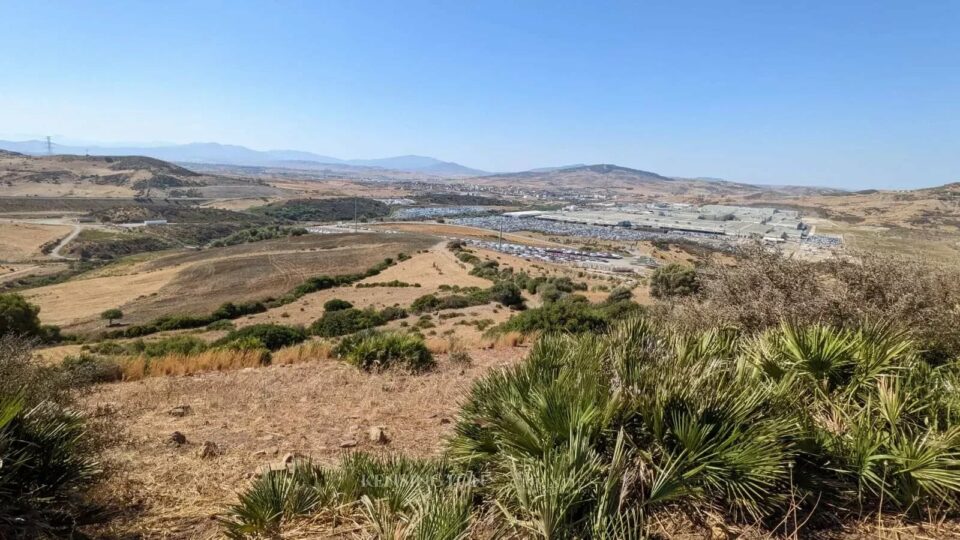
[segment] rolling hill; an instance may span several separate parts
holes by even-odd
[[[197,173],[186,168],[155,158],[139,156],[78,156],[70,155],[34,156],[4,151],[0,156],[0,183],[4,197],[117,197],[126,198],[150,195],[159,197],[182,198],[256,197],[280,195],[281,191],[256,180]]]

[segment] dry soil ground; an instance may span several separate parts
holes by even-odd
[[[220,535],[212,517],[235,500],[236,492],[246,486],[259,467],[276,462],[288,453],[309,456],[322,463],[333,464],[344,451],[400,452],[413,456],[437,456],[452,428],[452,419],[471,382],[489,370],[514,363],[525,354],[526,348],[473,351],[470,366],[453,365],[440,355],[438,369],[418,376],[395,372],[368,374],[336,360],[320,360],[303,364],[207,374],[190,377],[165,377],[102,385],[88,401],[90,411],[111,411],[127,442],[110,452],[109,458],[124,467],[104,488],[128,503],[123,518],[113,523],[111,533],[142,534],[152,538],[212,538]],[[390,440],[385,444],[370,442],[367,430],[382,425]],[[222,455],[208,458],[199,456],[203,443],[214,442]],[[192,413],[182,417],[171,416],[168,411],[179,405],[189,405]],[[179,446],[168,442],[174,430],[186,435],[187,444]]]

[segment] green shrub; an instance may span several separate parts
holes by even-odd
[[[557,332],[566,332],[575,333],[603,331],[608,325],[610,318],[601,308],[592,305],[580,296],[567,296],[556,301],[544,304],[541,308],[530,309],[513,316],[507,321],[498,326],[499,331],[515,331],[523,333],[542,332],[548,333]]]
[[[232,302],[227,302],[218,307],[208,318],[214,321],[219,320],[235,319],[246,315],[265,312],[268,308],[261,302],[251,302],[236,304]]]
[[[112,360],[88,353],[80,353],[82,354],[65,357],[60,366],[62,370],[68,373],[70,378],[81,385],[121,381],[124,376],[119,364]]]
[[[206,350],[208,346],[204,341],[194,336],[175,336],[154,341],[142,342],[142,353],[146,356],[151,358],[164,356],[172,354],[189,355],[197,354]]]
[[[270,351],[266,346],[263,341],[257,337],[248,335],[239,337],[231,341],[218,345],[217,348],[226,350],[242,352],[259,351],[260,355],[259,361],[260,365],[269,365],[273,359]]]
[[[387,322],[381,314],[372,309],[359,310],[354,307],[337,311],[327,311],[311,325],[310,330],[313,335],[324,337],[334,337],[341,336],[382,325]]]
[[[632,290],[626,287],[618,287],[611,291],[606,300],[609,303],[625,301],[631,300],[633,296]]]
[[[408,311],[400,307],[394,306],[388,306],[381,310],[379,314],[381,318],[385,321],[391,321],[406,318],[408,315]]]
[[[504,281],[496,282],[488,291],[488,296],[490,299],[508,307],[518,307],[523,306],[524,302],[520,289],[516,284],[511,281]]]
[[[212,322],[206,326],[206,329],[210,331],[221,331],[225,330],[228,331],[232,330],[236,328],[235,324],[230,320],[225,319],[221,319]]]
[[[224,346],[244,338],[254,338],[258,340],[270,351],[275,351],[284,347],[297,344],[306,340],[307,334],[304,328],[272,324],[256,324],[232,331],[226,336],[215,342],[213,346]]]
[[[0,338],[0,538],[37,538],[70,537],[78,521],[89,519],[89,511],[92,506],[87,496],[88,489],[103,476],[99,462],[99,450],[104,442],[107,428],[94,424],[75,410],[77,387],[84,384],[84,374],[35,363],[27,342],[7,336]]]
[[[347,301],[339,299],[334,298],[325,302],[323,306],[325,311],[330,312],[348,309],[353,307],[353,304]]]
[[[440,303],[439,299],[433,294],[428,294],[416,298],[412,303],[410,307],[411,311],[415,313],[421,313],[430,311],[434,311],[439,308]]]
[[[421,337],[410,334],[393,332],[367,332],[343,339],[334,350],[335,355],[366,371],[377,371],[393,367],[402,367],[413,372],[419,372],[434,367],[434,360]]]
[[[41,324],[38,316],[39,310],[38,306],[28,303],[24,297],[15,293],[0,294],[0,336],[12,334],[34,337],[39,335],[41,331]]]
[[[431,460],[418,460],[395,456],[377,456],[361,452],[343,455],[337,468],[322,467],[307,460],[296,460],[288,470],[270,472],[259,477],[221,519],[229,538],[243,538],[279,535],[283,523],[316,514],[322,508],[353,505],[366,517],[377,524],[373,527],[377,537],[390,538],[390,532],[404,527],[405,537],[437,540],[467,538],[471,522],[470,505],[473,495],[469,483],[453,473],[445,463]]]
[[[695,270],[690,267],[674,263],[656,269],[650,279],[650,291],[652,296],[656,298],[666,298],[688,296],[697,292],[700,288],[699,279]]]

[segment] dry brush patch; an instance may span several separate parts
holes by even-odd
[[[171,354],[156,358],[136,357],[118,361],[124,381],[136,381],[147,377],[176,376],[191,375],[204,372],[233,370],[260,367],[269,361],[269,355],[263,350],[242,350],[213,349],[195,354]]]

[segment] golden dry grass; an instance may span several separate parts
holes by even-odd
[[[274,353],[271,362],[274,365],[290,365],[308,362],[330,359],[332,356],[333,342],[321,339],[319,340],[313,340],[300,344],[282,348]]]
[[[46,257],[39,251],[43,244],[62,238],[71,232],[72,227],[63,225],[51,225],[27,223],[19,223],[0,221],[0,261],[9,262],[19,262],[37,258]]]
[[[93,326],[100,326],[106,323],[97,320],[100,313],[107,309],[123,306],[140,299],[157,293],[177,276],[179,268],[170,267],[161,270],[130,273],[123,275],[85,279],[81,278],[57,284],[26,290],[23,294],[31,302],[41,307],[40,318],[43,323],[67,327],[84,320],[92,320]]]
[[[251,350],[239,351],[220,349],[213,349],[195,354],[171,354],[156,358],[148,358],[140,356],[119,361],[124,381],[137,381],[148,377],[171,376],[181,376],[214,371],[223,371],[258,367],[262,366],[266,357],[263,350]]]

